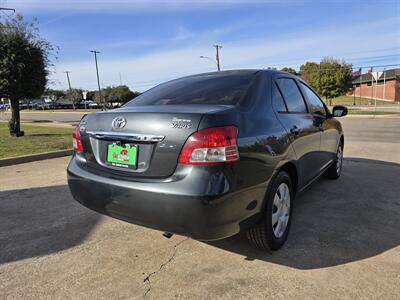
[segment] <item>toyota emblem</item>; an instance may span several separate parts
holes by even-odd
[[[115,129],[121,129],[125,127],[126,123],[126,119],[123,117],[116,117],[112,122],[112,127]]]

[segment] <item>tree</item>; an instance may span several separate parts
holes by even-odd
[[[65,91],[61,90],[47,89],[44,94],[45,96],[49,96],[53,101],[63,98],[65,98],[67,94],[66,93]]]
[[[120,85],[122,86],[117,86],[110,89],[110,91],[107,96],[107,102],[113,102],[124,103],[130,100],[134,97],[134,93],[130,90],[128,86],[124,85]]]
[[[73,89],[68,90],[67,93],[68,98],[72,101],[72,105],[74,110],[76,109],[76,105],[82,100],[83,96],[83,90],[81,89],[71,88]]]
[[[113,87],[108,87],[101,89],[102,100],[100,99],[99,92],[97,91],[94,92],[93,96],[93,100],[95,100],[98,104],[102,105],[108,102],[108,95],[110,92],[112,88]],[[102,103],[101,100],[103,101]]]
[[[281,71],[290,73],[291,74],[298,76],[300,74],[294,69],[289,67],[285,67],[281,69]]]
[[[141,94],[138,92],[132,92],[129,88],[129,87],[125,85],[120,85],[122,86],[108,87],[107,87],[101,90],[102,98],[104,102],[109,104],[117,102],[120,103],[124,103],[134,98]],[[98,103],[100,103],[99,93],[98,92],[94,92],[93,97],[94,100]]]
[[[318,93],[329,101],[329,105],[332,105],[332,99],[345,94],[352,86],[352,65],[336,59],[327,57],[321,60],[320,64],[313,62],[308,62],[302,65],[300,68],[301,77],[309,83]]]
[[[306,63],[300,66],[300,76],[311,85],[314,89],[320,93],[319,88],[319,74],[320,76],[319,69],[319,64],[314,62],[306,62]]]
[[[20,129],[19,101],[25,99],[31,99],[39,97],[43,94],[47,83],[48,67],[50,64],[50,55],[56,49],[40,36],[35,22],[26,22],[21,15],[17,14],[15,18],[11,19],[0,25],[0,97],[9,98],[11,102],[12,115],[9,124],[9,131],[12,136],[22,136],[23,134]]]
[[[96,92],[94,91],[88,91],[86,96],[87,100],[95,100],[95,96]]]
[[[352,65],[332,58],[324,58],[321,62],[321,73],[320,94],[324,97],[329,100],[329,105],[332,105],[332,99],[342,95],[349,91],[351,89],[353,76],[352,75]]]

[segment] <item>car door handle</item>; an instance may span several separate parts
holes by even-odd
[[[299,129],[295,124],[290,130],[291,133],[295,135],[299,135],[300,131],[300,127]]]

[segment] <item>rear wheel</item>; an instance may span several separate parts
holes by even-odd
[[[287,172],[281,171],[273,180],[272,184],[266,199],[266,206],[261,221],[247,231],[247,237],[250,244],[259,249],[266,250],[270,249],[275,250],[279,249],[285,242],[288,235],[291,222],[292,211],[293,189],[291,180]]]
[[[343,147],[342,142],[339,142],[338,148],[337,150],[335,159],[331,166],[330,166],[326,172],[325,176],[331,179],[337,179],[340,177],[342,169],[343,157]]]

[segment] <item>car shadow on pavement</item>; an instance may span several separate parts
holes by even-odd
[[[213,246],[245,256],[246,260],[261,260],[300,269],[316,269],[344,264],[372,257],[394,248],[400,245],[400,164],[360,158],[345,158],[342,176],[337,180],[330,180],[322,178],[316,182],[306,191],[297,197],[295,202],[294,217],[290,233],[286,244],[279,250],[275,252],[265,252],[253,249],[248,245],[245,234],[240,234],[227,239],[208,243]]]
[[[88,235],[96,225],[101,217],[100,215],[85,209],[73,200],[67,185],[54,186],[19,190],[4,191],[0,192],[0,264],[28,258],[41,256],[57,252],[80,244]]]

